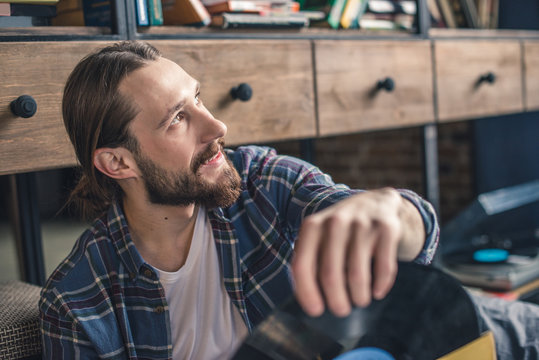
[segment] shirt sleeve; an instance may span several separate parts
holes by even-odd
[[[277,155],[274,149],[266,148],[259,148],[253,164],[257,164],[255,172],[277,204],[281,220],[286,223],[294,239],[296,238],[301,224],[304,218],[354,194],[360,193],[365,190],[351,189],[343,184],[336,184],[329,175],[324,173],[314,165],[293,157]],[[431,263],[438,244],[439,228],[435,212],[432,205],[411,190],[398,190],[403,197],[411,202],[418,210],[423,220],[425,228],[426,239],[423,249],[414,261],[421,264],[427,264]]]
[[[99,358],[91,343],[80,329],[76,320],[69,316],[65,309],[68,307],[59,299],[62,297],[54,295],[54,290],[49,290],[41,294],[40,307],[40,319],[42,342],[42,359],[92,359]]]

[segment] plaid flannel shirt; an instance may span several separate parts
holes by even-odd
[[[171,359],[172,353],[169,314],[163,288],[154,269],[145,262],[133,244],[121,206],[117,203],[110,208],[107,214],[97,220],[77,241],[72,251],[53,273],[42,292],[40,307],[44,359],[56,359],[102,358],[107,359]],[[330,177],[311,165],[295,158],[279,156],[270,148],[250,146],[226,151],[242,178],[242,192],[237,202],[229,208],[217,208],[208,211],[222,270],[226,290],[250,330],[282,302],[292,294],[292,288],[289,265],[293,251],[293,245],[303,218],[357,192],[343,185],[335,185]],[[430,263],[438,241],[438,225],[432,207],[414,193],[404,190],[400,193],[418,208],[424,221],[427,236],[424,248],[415,261],[421,263]]]

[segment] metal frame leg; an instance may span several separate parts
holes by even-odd
[[[438,145],[437,124],[428,124],[422,127],[423,133],[423,171],[425,191],[425,197],[433,206],[438,214],[440,209],[439,178],[438,167]]]
[[[10,176],[10,184],[12,191],[12,214],[11,218],[15,231],[15,237],[19,260],[19,264],[22,280],[26,282],[40,286],[45,285],[45,278],[44,259],[42,247],[41,227],[39,214],[36,173],[23,173]]]

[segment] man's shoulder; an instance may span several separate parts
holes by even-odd
[[[234,149],[225,149],[227,155],[235,164],[237,160],[238,161],[242,161],[244,163],[254,163],[258,162],[267,157],[272,157],[277,155],[276,150],[270,147],[264,146],[250,145],[245,146],[241,146]]]
[[[112,245],[108,235],[108,230],[106,225],[102,219],[98,219],[80,235],[71,251],[52,273],[46,283],[43,290],[44,293],[51,291],[57,294],[75,292],[95,281],[96,271],[102,266],[99,264],[103,258],[103,252],[108,252],[113,251]]]
[[[234,150],[226,149],[227,155],[231,160],[238,171],[245,174],[255,174],[266,175],[279,173],[279,169],[286,169],[286,173],[294,173],[303,171],[306,169],[314,168],[314,166],[298,158],[287,155],[278,154],[274,148],[263,146],[250,145],[248,146],[241,146]]]

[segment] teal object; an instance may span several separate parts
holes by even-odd
[[[363,348],[358,348],[347,352],[335,358],[334,360],[396,360],[393,356],[385,350],[374,347],[365,347]]]
[[[510,253],[506,250],[500,249],[481,249],[483,250],[478,250],[473,253],[473,259],[478,262],[485,263],[492,263],[506,261]]]

